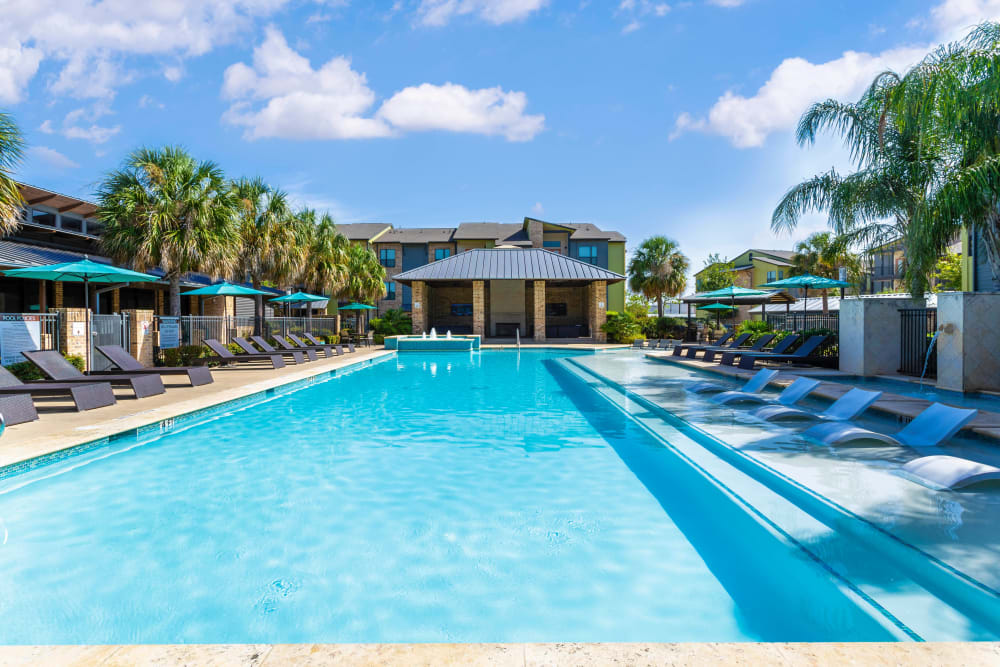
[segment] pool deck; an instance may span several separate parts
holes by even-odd
[[[890,665],[1000,665],[1000,643],[831,643],[827,644],[755,643],[724,644],[702,643],[659,644],[655,643],[463,644],[333,644],[34,646],[0,647],[0,665],[51,664],[89,666],[172,664],[272,666],[289,664],[322,665],[506,665],[512,666],[571,665],[702,665],[706,664],[808,666],[837,664]]]
[[[381,348],[370,349],[359,349],[356,353],[330,358],[321,357],[315,361],[273,370],[269,364],[240,364],[230,367],[213,369],[214,383],[195,387],[189,386],[186,376],[177,375],[163,376],[166,393],[136,400],[127,388],[115,388],[117,404],[77,413],[68,399],[36,401],[39,417],[36,421],[8,427],[0,440],[0,467],[19,462],[178,416],[360,362],[394,354]]]
[[[888,392],[884,393],[870,408],[891,416],[912,419],[930,405],[930,401]],[[706,363],[700,360],[673,356],[671,352],[652,352],[644,351],[645,356],[660,361],[714,373],[734,378],[747,379],[756,372],[732,366],[723,366],[717,363]],[[976,434],[1000,441],[1000,413],[979,410],[978,415],[963,428]],[[835,382],[822,382],[810,395],[834,401],[852,388],[849,384]],[[790,384],[799,376],[792,367],[780,373],[770,384],[779,387],[784,387]],[[821,373],[809,368],[809,376],[820,380]],[[824,375],[838,375],[839,371],[821,369]]]

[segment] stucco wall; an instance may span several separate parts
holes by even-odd
[[[937,349],[938,387],[956,391],[974,391],[979,390],[1000,391],[1000,337],[997,333],[1000,329],[1000,293],[939,293],[938,298],[937,324],[940,332],[936,343]]]

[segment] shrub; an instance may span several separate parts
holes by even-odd
[[[601,330],[607,334],[611,342],[626,343],[630,343],[635,340],[643,338],[641,328],[635,317],[628,313],[621,313],[614,311],[608,311],[606,314],[606,322],[601,326]]]
[[[375,333],[373,335],[373,343],[376,345],[384,345],[385,334]]]
[[[207,348],[199,345],[187,345],[169,349],[161,350],[161,354],[164,366],[188,366],[195,365],[196,361],[206,355]]]
[[[754,343],[762,337],[773,332],[771,325],[768,322],[760,320],[744,320],[737,325],[736,330],[736,335],[741,335],[747,333],[751,333],[750,344]]]
[[[659,339],[668,338],[683,338],[687,328],[687,324],[684,318],[664,316],[665,317],[648,317],[640,320],[643,334],[648,338],[655,338]]]
[[[412,334],[412,320],[410,315],[399,309],[390,309],[380,318],[375,318],[371,320],[371,330],[376,334],[380,334],[384,336],[393,335],[397,335]]]
[[[13,375],[23,382],[32,382],[46,379],[39,369],[33,364],[27,361],[12,364],[6,367]],[[63,354],[64,358],[72,364],[79,371],[83,372],[85,367],[85,359],[81,356]]]

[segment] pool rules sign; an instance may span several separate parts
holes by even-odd
[[[39,316],[31,315],[4,314],[0,319],[0,364],[5,366],[16,363],[26,361],[21,352],[41,349],[41,325]]]

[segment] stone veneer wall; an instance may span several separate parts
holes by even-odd
[[[88,356],[86,331],[89,326],[89,311],[82,308],[55,308],[51,311],[60,313],[58,332],[60,352],[68,356],[79,356],[86,359]]]
[[[601,330],[601,326],[606,322],[607,298],[607,281],[595,281],[588,287],[589,295],[589,301],[588,305],[589,317],[589,324],[591,331],[591,335],[595,342],[603,343],[607,341],[607,336],[605,332]]]
[[[473,302],[473,335],[486,336],[487,311],[485,281],[477,280],[473,282],[472,290]]]
[[[235,301],[233,297],[225,296],[217,296],[204,299],[204,316],[222,316],[235,317]]]
[[[546,324],[561,325],[567,325],[586,324],[588,321],[585,304],[587,300],[588,287],[546,287],[546,304],[561,303],[567,303],[567,315],[558,317],[552,316],[546,316]]]
[[[420,334],[428,330],[427,322],[429,313],[431,306],[429,302],[427,284],[421,281],[414,281],[411,286],[412,304],[412,310],[411,315],[413,326],[412,330],[414,334]]]
[[[430,288],[429,303],[429,310],[427,316],[427,332],[432,327],[440,328],[445,327],[467,327],[472,330],[474,318],[470,316],[462,317],[451,315],[451,306],[456,303],[465,304],[465,303],[474,304],[472,287],[453,287],[438,287]]]
[[[154,351],[155,339],[153,323],[154,315],[153,310],[128,310],[123,313],[129,315],[129,353],[146,366],[152,366],[154,362]]]
[[[546,318],[545,314],[546,296],[546,286],[544,281],[540,280],[535,280],[533,288],[533,314],[534,338],[537,342],[546,340],[545,332]]]
[[[987,292],[965,293],[938,293],[937,308],[937,324],[940,331],[937,342],[937,388],[964,392],[981,390],[1000,391],[1000,337],[997,333],[1000,329],[1000,294]]]
[[[435,250],[440,248],[451,249],[451,256],[454,256],[457,252],[455,243],[446,242],[448,243],[428,243],[428,254],[427,263],[435,262]]]

